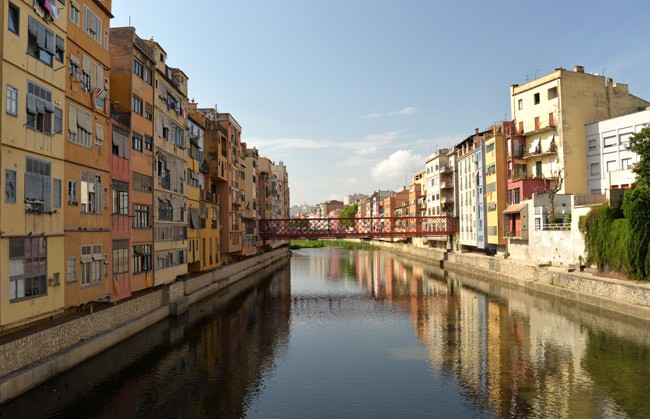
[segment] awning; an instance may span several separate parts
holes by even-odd
[[[541,140],[540,138],[535,138],[532,143],[530,148],[529,149],[529,153],[531,154],[535,154],[539,152],[537,151]]]
[[[527,202],[523,202],[521,203],[508,205],[504,211],[503,210],[503,214],[519,213],[520,212],[527,207]]]
[[[542,150],[543,152],[547,152],[551,151],[551,147],[554,141],[554,134],[552,134],[547,137],[549,138],[544,139],[542,143]]]

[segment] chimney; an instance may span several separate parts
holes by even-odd
[[[475,135],[478,135],[479,133],[479,128],[475,128]]]
[[[577,73],[584,73],[584,67],[579,65],[575,65],[574,67],[574,71]]]

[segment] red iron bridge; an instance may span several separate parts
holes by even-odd
[[[260,220],[260,229],[262,237],[266,239],[330,238],[381,238],[404,239],[411,237],[436,237],[453,235],[457,230],[457,222],[453,217],[445,216],[414,216],[406,217],[321,218],[303,219],[294,218],[280,219],[266,219]]]

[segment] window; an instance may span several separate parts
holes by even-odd
[[[184,146],[184,130],[182,127],[176,126],[174,128],[174,142],[179,148],[183,148]]]
[[[133,245],[133,274],[150,271],[152,270],[152,245]]]
[[[128,201],[128,195],[129,184],[124,182],[114,180],[112,181],[113,193],[113,214],[120,215],[128,215],[129,204]]]
[[[142,151],[143,147],[143,139],[141,135],[133,131],[132,136],[132,148],[137,151]]]
[[[617,137],[615,136],[609,136],[604,138],[604,148],[616,146],[617,144]]]
[[[171,202],[164,200],[158,199],[158,219],[162,221],[173,221],[173,207]]]
[[[69,120],[68,127],[68,141],[88,148],[92,148],[92,114],[82,109],[77,108],[73,105],[69,105],[69,112],[68,116]]]
[[[111,243],[113,244],[113,274],[118,274],[128,272],[129,264],[129,257],[128,253],[129,247],[129,240],[115,240]]]
[[[153,108],[151,104],[145,102],[145,104],[144,117],[148,120],[152,120],[153,118]]]
[[[134,73],[140,77],[140,78],[144,78],[144,65],[139,61],[135,59],[134,58],[133,65],[133,69]]]
[[[490,142],[492,143],[486,145],[486,153],[490,153],[490,152],[494,151],[495,145],[495,143],[494,142]]]
[[[151,228],[151,207],[146,205],[134,204],[133,228]]]
[[[137,191],[150,192],[152,191],[152,177],[142,174],[135,172],[133,172],[132,180],[133,190]]]
[[[518,102],[518,108],[519,110],[523,110],[523,99],[519,99]]]
[[[137,113],[141,115],[143,114],[143,100],[138,97],[134,95],[133,96],[133,112]]]
[[[151,151],[152,150],[153,138],[154,137],[145,134],[144,139],[145,150]]]
[[[632,158],[625,158],[621,160],[622,169],[624,170],[628,169],[632,166],[631,159]]]
[[[26,127],[33,130],[50,136],[52,132],[52,115],[54,111],[52,104],[52,92],[30,81],[27,81],[27,98],[26,102],[27,108],[26,123]]]
[[[599,176],[600,174],[600,164],[598,163],[592,163],[590,166],[590,174],[593,176]]]
[[[67,258],[66,266],[67,274],[67,282],[69,283],[78,281],[77,280],[77,261],[76,257],[69,257],[71,258]]]
[[[16,171],[10,170],[5,170],[5,202],[12,203],[16,202]]]
[[[607,161],[606,168],[607,166],[607,172],[612,172],[618,170],[618,164],[616,160],[609,160],[611,161]]]
[[[515,190],[514,188],[514,198],[513,203],[517,204],[518,203],[520,202],[520,188],[516,188]]]
[[[547,97],[549,101],[558,97],[558,91],[557,87],[551,87],[553,88],[549,88],[547,92]]]
[[[99,146],[103,145],[104,132],[104,128],[102,125],[96,124],[95,131],[95,144]]]
[[[78,204],[77,191],[77,181],[75,180],[69,180],[68,183],[68,204],[71,205],[76,205]]]
[[[540,118],[535,116],[534,121],[535,130],[539,130],[540,128]]]
[[[53,63],[53,57],[56,53],[55,36],[53,32],[48,29],[34,18],[32,16],[28,16],[28,42],[27,53],[51,67]]]
[[[84,5],[84,14],[83,31],[87,34],[98,43],[101,44],[102,26],[102,22],[89,8]]]
[[[9,238],[9,264],[10,286],[10,300],[13,301],[47,294],[46,273],[47,275],[47,239],[42,237],[29,237],[25,238]]]
[[[25,208],[34,212],[51,212],[51,179],[50,177],[51,163],[49,162],[28,157],[26,158],[25,189],[25,202],[30,205]]]
[[[62,200],[62,181],[59,179],[53,179],[53,207],[56,208],[61,208]]]
[[[18,108],[18,90],[10,85],[6,85],[6,113],[10,115],[17,116]]]
[[[521,122],[519,122],[518,128],[518,132],[520,133],[524,133],[524,125],[523,121]]]
[[[106,28],[104,31],[104,47],[107,51],[109,48],[109,32]]]
[[[81,282],[82,286],[88,286],[92,283],[101,283],[101,276],[102,264],[104,259],[101,252],[102,247],[99,243],[94,245],[82,245],[81,248],[82,280]]]
[[[554,118],[554,113],[550,112],[548,118],[549,122],[549,126],[553,126],[555,125]]]
[[[540,93],[535,93],[534,96],[534,104],[536,105],[540,103]]]
[[[150,85],[152,84],[153,80],[153,75],[152,77],[153,72],[152,69],[146,66],[144,68],[144,80]]]
[[[15,5],[9,2],[8,9],[8,27],[9,31],[19,36],[19,31],[20,13],[19,15],[20,9]]]
[[[589,151],[593,151],[597,149],[597,140],[593,139],[588,141],[588,149]]]
[[[70,7],[70,19],[75,25],[79,26],[80,11],[78,7],[75,3],[71,2]]]
[[[81,189],[80,193],[81,209],[81,213],[94,214],[101,214],[102,204],[102,188],[101,177],[97,174],[86,172],[81,172]]]
[[[65,40],[57,35],[56,37],[55,54],[56,60],[62,63],[64,62],[65,50]]]

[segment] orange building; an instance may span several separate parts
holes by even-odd
[[[152,49],[139,37],[133,27],[111,28],[110,33],[111,73],[111,84],[113,88],[110,95],[112,117],[127,127],[126,139],[121,137],[119,131],[114,130],[113,141],[113,156],[116,163],[111,166],[111,175],[116,180],[119,173],[129,172],[119,180],[126,183],[128,216],[125,221],[121,215],[114,216],[114,229],[119,227],[124,228],[126,222],[130,228],[130,242],[126,251],[122,249],[121,252],[130,255],[127,272],[120,273],[119,286],[122,293],[127,287],[133,292],[153,286],[153,157],[154,113],[153,109],[154,97],[153,76],[155,61]]]
[[[110,73],[110,62],[108,34],[111,12],[111,1],[79,0],[70,4],[71,12],[65,14],[68,19],[67,46],[68,69],[66,82],[67,116],[65,124],[66,141],[64,147],[64,168],[67,197],[64,213],[65,242],[64,249],[67,272],[65,287],[65,306],[80,306],[96,301],[109,301],[113,290],[111,255],[112,244],[111,237],[110,167],[111,145],[109,140],[111,127],[108,98]]]

